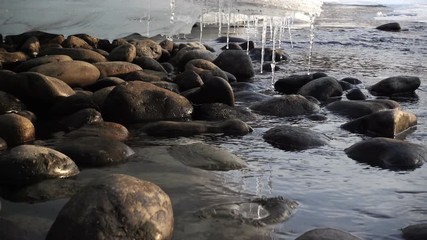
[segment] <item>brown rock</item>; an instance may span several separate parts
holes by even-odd
[[[108,58],[109,61],[118,61],[133,62],[133,61],[136,56],[136,49],[134,45],[128,43],[126,44],[120,45],[113,49],[109,55]]]
[[[78,48],[46,48],[39,53],[40,56],[51,55],[65,55],[69,56],[74,60],[78,60],[87,62],[92,63],[102,62],[106,62],[107,60],[104,56],[94,51],[88,49]]]
[[[8,146],[14,146],[26,143],[35,140],[35,128],[31,121],[24,117],[14,113],[6,114],[0,115],[0,137],[6,141]]]
[[[116,61],[112,62],[103,62],[95,63],[94,66],[97,67],[101,74],[100,75],[101,78],[112,76],[116,76],[126,74],[132,72],[138,71],[143,69],[141,67],[135,64],[129,62],[119,61]]]

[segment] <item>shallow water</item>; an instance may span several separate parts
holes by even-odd
[[[348,119],[333,114],[322,108],[321,113],[327,117],[326,121],[316,122],[303,117],[283,118],[260,116],[257,121],[248,123],[254,128],[254,133],[240,137],[226,137],[219,135],[211,135],[188,138],[160,139],[146,137],[136,129],[131,129],[133,137],[128,143],[136,153],[128,163],[109,168],[85,169],[75,180],[83,183],[102,174],[115,172],[128,174],[159,184],[171,197],[174,205],[175,225],[174,239],[293,239],[304,232],[317,227],[330,227],[342,229],[365,239],[400,239],[400,229],[408,225],[427,221],[427,166],[410,171],[390,171],[358,163],[345,155],[344,149],[362,140],[364,136],[347,132],[338,127]],[[418,100],[400,100],[403,110],[414,113],[418,118],[417,130],[406,137],[407,141],[425,145],[427,141],[427,23],[400,23],[407,31],[393,33],[377,31],[373,28],[383,22],[372,20],[378,11],[386,12],[391,10],[381,7],[326,5],[315,27],[315,44],[313,48],[312,71],[321,71],[337,78],[355,77],[363,81],[361,89],[387,77],[399,75],[413,75],[422,78],[422,85],[417,92]],[[193,214],[200,209],[213,204],[233,202],[260,196],[274,197],[280,195],[299,202],[296,213],[287,221],[270,227],[256,228],[236,222],[214,219],[201,219]],[[203,142],[224,148],[246,160],[249,165],[248,169],[225,172],[210,172],[187,167],[175,161],[166,153],[165,146]],[[330,137],[328,146],[296,152],[287,152],[273,147],[262,139],[263,133],[272,127],[284,124],[307,127]],[[39,228],[39,239],[43,239],[45,232],[62,206],[66,203],[66,199],[34,204],[14,203],[1,199],[2,207],[0,216],[8,218],[36,217],[48,222]],[[288,63],[279,63],[280,70],[276,72],[276,79],[296,73],[306,73],[309,43],[309,26],[294,25],[292,31],[294,49],[290,47],[290,41],[285,41],[282,45],[292,58]],[[257,74],[254,81],[262,93],[275,94],[271,89],[271,75],[267,73]],[[213,42],[218,30],[203,28],[203,41],[217,49],[225,45]],[[245,38],[245,29],[236,29],[236,35]],[[198,40],[199,36],[196,31],[188,40]],[[255,68],[259,71],[260,63],[255,61]],[[237,102],[239,106],[247,107],[246,103]]]

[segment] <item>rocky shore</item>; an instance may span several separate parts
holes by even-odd
[[[253,129],[249,123],[265,116],[292,117],[299,116],[321,121],[328,118],[321,110],[348,118],[341,127],[347,131],[365,135],[366,139],[346,149],[347,156],[358,162],[395,171],[408,171],[420,167],[427,159],[427,147],[405,141],[402,137],[417,125],[417,117],[401,107],[396,99],[416,97],[415,91],[421,86],[420,78],[412,76],[392,76],[366,88],[359,88],[360,80],[349,77],[339,80],[324,73],[293,75],[277,80],[274,85],[277,96],[259,93],[252,84],[255,74],[253,63],[258,57],[260,50],[252,44],[248,55],[245,44],[236,39],[232,48],[217,52],[211,47],[198,42],[176,43],[169,39],[159,41],[136,34],[110,41],[85,34],[67,36],[35,31],[12,36],[1,37],[0,63],[0,193],[2,198],[14,201],[45,201],[55,199],[70,198],[48,231],[45,239],[173,239],[174,212],[169,194],[154,183],[123,174],[108,174],[86,184],[73,187],[68,191],[45,184],[52,180],[65,182],[79,175],[81,169],[115,166],[128,162],[137,153],[126,143],[137,131],[154,138],[188,137],[204,134],[223,134],[232,138],[252,133]],[[214,206],[201,210],[201,218],[226,218],[256,227],[276,224],[289,219],[298,204],[293,200],[277,197]],[[242,159],[226,150],[206,144],[175,145],[166,150],[175,161],[188,167],[208,171],[227,171],[245,168],[248,164]],[[262,137],[266,142],[285,151],[298,151],[327,145],[330,139],[321,132],[289,125],[283,125],[269,129]],[[338,236],[342,239],[360,239],[355,236],[337,229],[321,228],[304,234],[296,239],[318,239],[322,237]],[[266,215],[259,219],[246,218],[244,213],[246,204],[256,204],[266,209]],[[0,239],[7,239],[20,228],[3,219],[0,223]],[[278,61],[288,59],[287,54],[280,50],[275,53]],[[39,188],[43,194],[29,197],[32,188]],[[242,107],[235,102],[244,102],[249,108]],[[404,236],[409,236],[410,227],[405,229]]]

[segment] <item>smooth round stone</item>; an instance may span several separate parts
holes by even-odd
[[[353,89],[349,91],[346,95],[347,99],[352,100],[366,100],[367,97],[360,89],[356,88],[357,89]]]
[[[231,153],[225,150],[209,145],[202,143],[193,143],[195,144],[183,145],[176,145],[169,148],[169,153],[176,159],[188,166],[199,168],[207,170],[216,170],[223,171],[234,170],[244,168],[248,166],[242,159]]]
[[[255,74],[251,58],[245,51],[239,50],[225,50],[212,62],[216,65],[223,70],[228,72],[232,74],[236,77],[238,81],[246,81],[249,79],[253,78]]]
[[[411,225],[406,227],[402,229],[402,237],[406,240],[423,240],[427,239],[427,223],[418,223],[420,224]]]
[[[39,41],[37,37],[29,37],[20,48],[20,50],[24,52],[30,56],[34,57],[37,56],[37,55],[40,50],[41,46]]]
[[[78,174],[79,170],[75,163],[67,156],[55,150],[46,147],[31,145],[22,145],[13,148],[7,153],[0,158],[0,180],[1,184],[10,185],[25,185],[34,183],[42,180],[56,178],[62,178],[74,176]]]
[[[401,27],[399,23],[395,22],[393,22],[389,23],[383,24],[377,27],[376,28],[376,29],[384,31],[397,32],[401,30]]]
[[[296,240],[361,240],[361,239],[351,234],[338,229],[328,228],[319,228],[308,231],[295,239]]]
[[[49,48],[42,50],[39,54],[39,56],[52,55],[66,55],[70,57],[74,60],[78,60],[87,62],[91,63],[102,62],[104,62],[108,60],[102,55],[92,50],[80,48]]]
[[[160,58],[162,54],[162,49],[160,45],[154,41],[150,39],[143,39],[145,40],[140,40],[138,41],[134,44],[136,48],[136,57],[140,57],[144,56],[149,57],[156,60]]]
[[[224,79],[220,77],[213,77],[208,80],[196,91],[189,94],[183,94],[186,98],[190,100],[194,104],[220,103],[226,104],[230,106],[234,106],[235,104],[234,95],[233,90],[230,84]]]
[[[268,115],[272,115],[282,117],[289,117],[303,115],[312,114],[317,112],[321,109],[318,105],[310,101],[306,98],[300,95],[287,95],[280,97],[274,97],[258,103],[251,105],[250,108],[255,111],[261,114]]]
[[[178,84],[180,91],[185,91],[194,88],[200,87],[204,84],[203,81],[198,74],[193,71],[185,71],[179,74],[174,78],[174,82],[177,84]]]
[[[341,115],[351,118],[357,118],[377,112],[382,110],[393,109],[400,109],[400,104],[392,100],[380,99],[374,100],[360,100],[340,101],[336,101],[331,103],[326,106],[326,109],[335,113]]]
[[[126,44],[120,45],[113,49],[110,53],[108,57],[108,60],[111,61],[121,61],[130,62],[134,61],[134,60],[136,56],[136,49],[134,45],[128,43]]]
[[[326,77],[327,75],[323,73],[312,73],[314,74],[310,74],[292,75],[278,80],[274,83],[274,87],[276,91],[287,94],[296,94],[302,86],[315,79],[322,77]]]
[[[269,99],[273,97],[272,96],[252,91],[245,91],[247,90],[243,91],[234,92],[234,95],[237,102],[241,102],[252,103],[261,102]]]
[[[89,91],[95,92],[99,90],[107,87],[116,86],[125,82],[123,79],[116,77],[106,77],[104,78],[98,79],[95,83],[85,88],[86,89]]]
[[[24,117],[14,113],[9,113],[11,114],[6,114],[0,115],[0,137],[4,139],[8,146],[14,146],[26,143],[35,140],[35,128],[32,122],[28,119]]]
[[[25,104],[20,101],[19,99],[12,95],[6,92],[0,91],[0,114],[4,114],[11,111],[14,112],[25,110],[26,108]]]
[[[184,70],[185,67],[188,62],[195,59],[202,59],[211,62],[215,59],[215,55],[211,52],[207,50],[201,49],[195,49],[187,48],[185,49],[181,49],[176,56],[177,66],[181,71]]]
[[[64,48],[77,48],[90,49],[94,48],[91,45],[84,40],[76,36],[70,35],[72,36],[68,36],[61,44]]]
[[[72,61],[74,60],[70,57],[66,55],[45,55],[47,56],[43,56],[27,60],[19,65],[13,70],[16,72],[23,72],[27,71],[32,68],[37,66],[49,63],[59,62],[68,61]]]
[[[7,149],[7,143],[4,139],[0,137],[0,151]],[[1,204],[0,206],[1,208]]]
[[[111,87],[106,87],[96,91],[96,92],[93,93],[92,98],[93,102],[97,105],[99,109],[103,109],[104,107],[104,103],[109,94],[116,86],[109,86]]]
[[[119,61],[115,61],[113,62],[103,62],[95,63],[94,65],[100,72],[100,78],[102,78],[121,75],[133,72],[142,70],[143,69],[139,66],[135,64],[129,62]]]
[[[167,72],[161,64],[157,61],[149,57],[143,56],[141,57],[140,57],[133,59],[132,63],[133,63],[139,66],[143,69],[145,70],[145,69],[157,71],[167,73]]]
[[[341,86],[335,78],[331,77],[322,77],[311,81],[306,84],[299,89],[298,94],[305,96],[311,96],[315,98],[320,101],[326,101],[334,97],[338,97],[342,95],[343,91]]]
[[[412,93],[417,89],[418,89],[421,84],[420,78],[411,76],[394,76],[396,77],[391,77],[383,80],[367,88],[372,95],[379,96],[391,96],[399,94],[403,94]]]
[[[242,108],[234,107],[221,103],[212,103],[210,104],[203,104],[194,106],[193,119],[199,120],[216,121],[230,119],[239,119],[243,121],[252,121],[256,119],[254,114]]]
[[[123,141],[127,140],[129,136],[129,132],[127,128],[120,124],[112,122],[95,122],[93,123],[87,124],[81,127],[66,134],[65,137],[70,138],[91,137],[95,137],[106,138],[119,141]]]
[[[0,63],[3,65],[13,64],[21,62],[25,62],[28,58],[28,57],[25,53],[21,52],[0,52]]]
[[[71,158],[79,165],[85,166],[98,167],[112,165],[122,163],[126,161],[128,157],[134,154],[134,152],[130,147],[125,144],[121,142],[116,140],[98,137],[81,137],[77,138],[67,139],[55,149],[65,154]]]
[[[71,198],[67,204],[61,210],[47,235],[46,240],[72,240],[76,239],[87,240],[126,239],[142,239],[171,240],[172,236],[174,223],[172,205],[169,196],[158,186],[150,182],[145,181],[126,175],[115,174],[105,176],[98,179],[88,185]]]
[[[185,70],[188,71],[193,71],[197,73],[202,78],[204,82],[209,79],[215,76],[220,77],[226,80],[228,80],[227,76],[223,70],[222,70],[217,66],[213,63],[207,60],[201,59],[193,59],[188,62],[185,66]]]
[[[101,113],[96,110],[97,109],[90,108],[87,108],[80,110],[70,115],[64,117],[59,120],[58,119],[58,123],[62,129],[64,129],[68,131],[77,129],[87,124],[95,123],[98,122],[102,122],[103,120]]]

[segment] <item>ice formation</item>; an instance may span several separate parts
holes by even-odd
[[[160,34],[170,36],[190,33],[193,25],[201,19],[207,24],[227,24],[227,30],[229,31],[228,25],[230,21],[246,21],[247,17],[261,19],[269,17],[287,18],[295,16],[295,12],[302,13],[302,17],[309,21],[311,15],[316,15],[320,13],[322,0],[41,0],[37,1],[31,0],[0,0],[0,31],[3,35],[16,34],[32,30],[38,30],[65,34],[86,33],[97,36],[111,39],[137,32],[149,36]],[[218,33],[221,34],[221,28]]]

